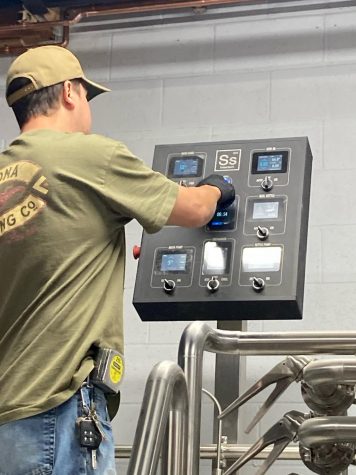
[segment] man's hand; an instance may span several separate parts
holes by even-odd
[[[235,200],[235,190],[233,185],[225,181],[221,175],[214,174],[207,177],[198,183],[197,186],[189,187],[180,186],[175,205],[169,218],[166,224],[190,227],[201,227],[208,223],[214,215],[217,206],[228,206]]]
[[[221,193],[221,197],[219,199],[217,203],[218,206],[224,205],[226,207],[233,203],[235,199],[235,189],[233,185],[225,180],[222,175],[216,174],[211,174],[196,184],[197,187],[205,185],[215,186],[219,189]]]

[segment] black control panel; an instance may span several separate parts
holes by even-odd
[[[236,191],[236,200],[228,207],[218,207],[211,221],[204,228],[190,229],[174,226],[165,226],[158,234],[143,233],[133,303],[143,321],[176,320],[208,320],[293,319],[302,318],[307,235],[312,159],[307,137],[243,141],[165,145],[156,145],[153,163],[153,168],[175,181],[185,186],[194,186],[203,178],[213,173],[221,174],[227,181],[234,183]]]

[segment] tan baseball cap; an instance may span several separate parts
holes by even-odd
[[[30,79],[31,83],[10,94],[6,94],[7,103],[10,107],[25,96],[37,90],[63,82],[67,80],[76,79],[80,79],[84,82],[87,89],[87,96],[89,100],[102,93],[111,90],[94,82],[87,79],[79,62],[75,55],[68,50],[62,47],[53,45],[48,45],[30,49],[16,58],[11,65],[8,71],[6,83],[6,89],[15,78],[25,78]]]

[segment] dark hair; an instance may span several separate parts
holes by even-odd
[[[55,109],[59,102],[61,91],[62,91],[63,83],[58,83],[58,84],[40,89],[29,94],[12,105],[15,116],[20,128],[22,128],[27,121],[33,117],[41,115],[48,116],[51,110]],[[5,94],[8,96],[23,87],[31,83],[29,79],[21,77],[19,78],[15,78],[9,85]],[[75,87],[79,87],[80,80],[73,80]]]

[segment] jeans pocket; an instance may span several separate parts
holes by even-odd
[[[55,420],[54,411],[7,423],[0,426],[0,475],[51,475],[53,467],[54,453],[54,442]]]

